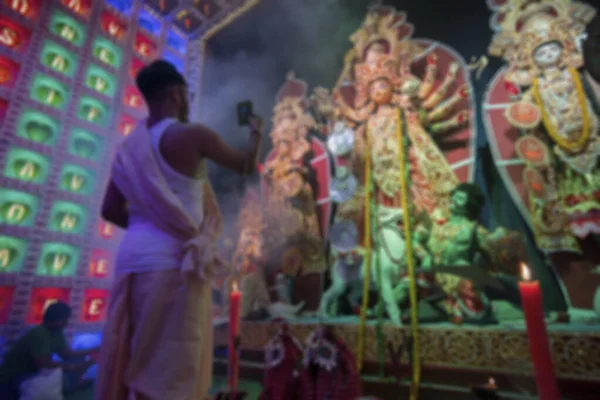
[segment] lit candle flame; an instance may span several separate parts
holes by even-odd
[[[234,281],[232,285],[232,291],[237,292],[238,290],[238,285],[236,281]]]
[[[526,263],[521,263],[521,276],[524,281],[530,281],[532,277],[530,268],[528,267]]]
[[[488,385],[491,387],[496,387],[496,383],[494,378],[493,377],[489,377],[488,381]]]

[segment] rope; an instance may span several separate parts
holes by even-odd
[[[368,304],[368,299],[370,282],[371,262],[371,204],[370,200],[371,194],[371,158],[369,153],[365,158],[365,202],[364,225],[364,245],[365,249],[364,254],[365,269],[363,285],[362,302],[361,308],[359,329],[358,338],[357,361],[357,368],[361,372],[363,364],[365,340],[365,329]],[[365,131],[365,137],[366,149],[370,149],[369,142],[368,122]]]
[[[409,212],[409,208],[408,171],[406,167],[406,158],[402,125],[403,123],[401,111],[398,107],[397,112],[397,131],[399,151],[399,158],[401,186],[401,204],[403,211],[403,218],[406,247],[406,254],[410,287],[409,286],[410,300],[411,329],[412,345],[412,383],[410,391],[410,400],[417,400],[419,395],[420,375],[421,371],[420,366],[420,347],[418,321],[418,310],[416,281],[412,242],[411,222]]]

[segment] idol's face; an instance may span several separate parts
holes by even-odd
[[[469,198],[467,193],[463,191],[457,190],[452,194],[450,204],[450,211],[453,215],[462,216],[467,216],[467,207]]]
[[[375,63],[378,59],[378,58],[386,54],[385,47],[383,44],[379,43],[375,43],[369,47],[366,53],[365,61],[368,63]]]
[[[391,84],[385,79],[378,79],[371,83],[370,90],[370,98],[375,104],[380,105],[389,104],[391,101],[393,92]]]
[[[558,65],[563,53],[563,49],[560,43],[556,42],[549,42],[541,45],[534,50],[533,56],[535,63],[540,67],[545,68]]]

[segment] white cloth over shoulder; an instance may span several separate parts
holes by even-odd
[[[214,244],[220,232],[204,232],[201,228],[201,221],[186,209],[182,201],[170,188],[163,173],[152,142],[152,137],[144,120],[124,141],[118,149],[113,165],[112,179],[129,203],[130,208],[134,208],[157,228],[184,243],[180,270],[187,275],[195,275],[198,279],[206,280],[214,277],[227,275],[228,271],[220,265],[215,264],[216,248]],[[207,178],[204,182],[204,218],[215,218],[219,220],[219,231],[222,231],[222,217],[213,191]]]

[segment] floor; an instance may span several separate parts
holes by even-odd
[[[242,391],[246,391],[248,394],[244,400],[258,400],[260,393],[262,388],[260,383],[256,382],[248,381],[240,381],[239,387]],[[93,400],[93,388],[91,388],[65,397],[65,400]],[[213,388],[211,388],[210,394],[214,395],[218,392],[226,388],[226,379],[223,377],[215,377],[213,381]]]

